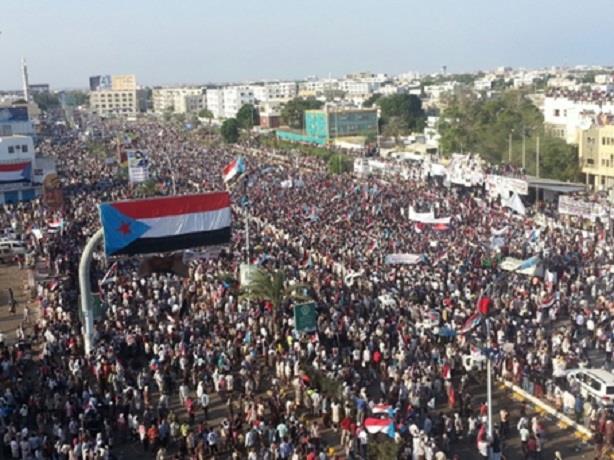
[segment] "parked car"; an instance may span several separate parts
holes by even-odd
[[[0,261],[4,263],[13,261],[16,255],[26,255],[27,251],[25,244],[23,242],[15,240],[0,240]]]
[[[614,406],[614,374],[608,371],[600,369],[576,369],[567,372],[567,379],[572,388],[579,389],[580,393],[583,397],[596,403],[601,406]]]

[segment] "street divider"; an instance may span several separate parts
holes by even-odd
[[[573,428],[580,436],[583,439],[587,441],[593,437],[593,432],[583,425],[576,422],[566,415],[527,392],[518,386],[506,380],[500,379],[500,381],[503,385],[511,390],[520,397],[541,409],[545,412],[555,417],[560,421],[560,425]]]

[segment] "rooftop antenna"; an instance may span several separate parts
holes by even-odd
[[[23,92],[24,100],[28,103],[30,102],[29,93],[29,82],[27,66],[25,58],[22,57],[22,76]]]

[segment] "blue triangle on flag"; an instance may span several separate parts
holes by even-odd
[[[104,203],[100,205],[100,216],[104,232],[105,248],[106,255],[111,255],[117,252],[139,238],[151,228],[149,225],[125,215],[120,212],[111,203]]]

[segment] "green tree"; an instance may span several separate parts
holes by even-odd
[[[364,108],[368,108],[373,107],[374,103],[375,105],[379,99],[382,98],[382,95],[378,93],[374,93],[362,103],[362,107]]]
[[[33,94],[33,99],[34,101],[42,111],[47,111],[51,109],[59,107],[60,103],[59,98],[57,94],[46,92],[42,93],[37,93]]]
[[[415,95],[405,94],[397,94],[389,96],[383,97],[378,100],[377,104],[381,109],[381,114],[383,126],[393,123],[397,125],[401,130],[406,132],[417,131],[421,131],[424,127],[426,116],[420,98]]]
[[[353,161],[347,156],[343,154],[333,154],[328,160],[328,168],[331,173],[336,174],[341,174],[347,172],[353,171]]]
[[[200,118],[204,118],[208,120],[208,124],[210,125],[212,120],[214,117],[213,113],[209,110],[205,108],[198,112],[198,117]]]
[[[524,132],[526,153],[525,158],[527,171],[531,174],[536,174],[536,147],[538,135],[540,140],[540,176],[564,180],[577,180],[580,176],[577,149],[546,133],[543,128],[543,117],[539,109],[527,98],[525,92],[515,91],[508,91],[489,99],[481,99],[467,93],[455,96],[447,101],[447,107],[442,116],[438,127],[441,135],[440,148],[446,154],[463,151],[478,153],[489,161],[496,163],[509,161],[509,140],[512,135],[512,163],[522,165],[522,138]]]
[[[277,270],[270,272],[263,269],[259,269],[254,272],[248,285],[243,287],[241,291],[241,297],[245,299],[252,300],[267,301],[271,303],[273,325],[276,335],[279,330],[279,315],[282,308],[287,304],[293,301],[304,301],[310,298],[303,292],[309,289],[309,285],[299,284],[288,285],[285,273],[281,270]]]
[[[239,124],[235,118],[229,118],[222,123],[221,129],[221,133],[222,137],[226,143],[236,143],[239,138]]]
[[[313,110],[322,108],[323,103],[313,98],[304,99],[299,97],[300,98],[295,98],[286,103],[281,112],[281,118],[283,123],[294,129],[304,129],[304,112],[307,110]]]
[[[84,106],[89,104],[89,96],[87,92],[76,90],[67,91],[62,94],[62,97],[64,104],[70,107],[75,107]]]
[[[251,130],[253,126],[259,125],[259,114],[256,108],[251,104],[244,104],[237,113],[236,119],[240,127],[247,130]]]
[[[169,107],[163,111],[163,117],[164,121],[169,122],[170,122],[173,116],[174,110],[172,107]]]

